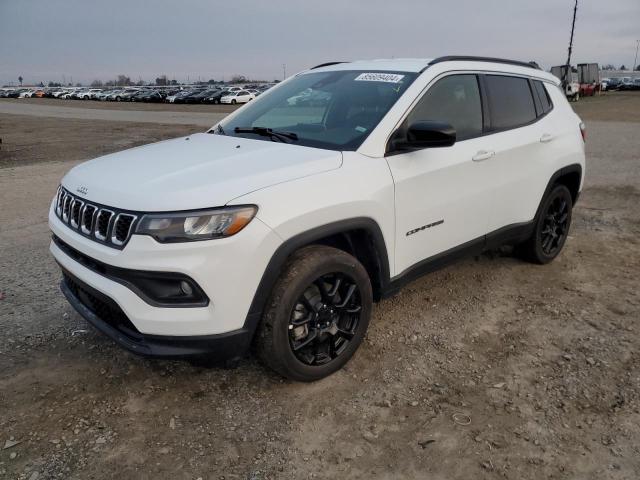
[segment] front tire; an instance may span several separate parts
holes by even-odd
[[[364,267],[356,258],[338,249],[324,246],[311,246],[300,249],[292,255],[275,285],[256,335],[255,346],[258,357],[269,367],[289,379],[307,382],[321,379],[335,372],[344,366],[355,352],[364,338],[370,319],[373,299],[370,279]]]
[[[555,259],[562,249],[566,241],[571,222],[573,202],[571,194],[567,187],[563,185],[555,185],[542,202],[533,234],[530,238],[518,247],[519,252],[523,258],[533,263],[546,264]]]

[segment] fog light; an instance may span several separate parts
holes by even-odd
[[[191,296],[193,293],[193,289],[189,283],[183,280],[180,284],[180,287],[183,293],[187,296]]]

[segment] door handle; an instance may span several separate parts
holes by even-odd
[[[479,150],[472,158],[472,160],[478,162],[483,161],[489,159],[495,155],[495,151]]]
[[[553,140],[554,138],[554,136],[550,134],[546,133],[540,137],[540,142],[543,143],[547,143]]]

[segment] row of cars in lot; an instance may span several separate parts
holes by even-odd
[[[274,85],[272,84],[254,84],[256,85],[232,86],[227,85],[215,86],[187,86],[170,88],[162,87],[122,87],[109,89],[80,87],[68,88],[16,88],[0,89],[0,98],[52,98],[102,101],[123,101],[161,103],[179,103],[238,104],[247,103]]]
[[[612,78],[605,78],[601,79],[602,90],[640,90],[640,77],[632,78],[634,77],[616,77]]]

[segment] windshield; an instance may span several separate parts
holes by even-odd
[[[416,77],[416,73],[396,72],[331,71],[306,73],[293,78],[278,88],[263,94],[232,118],[221,123],[224,134],[266,141],[272,140],[279,141],[274,137],[245,132],[255,127],[266,128],[296,134],[296,139],[291,143],[335,150],[356,150],[367,137]],[[241,134],[234,131],[241,128]]]

